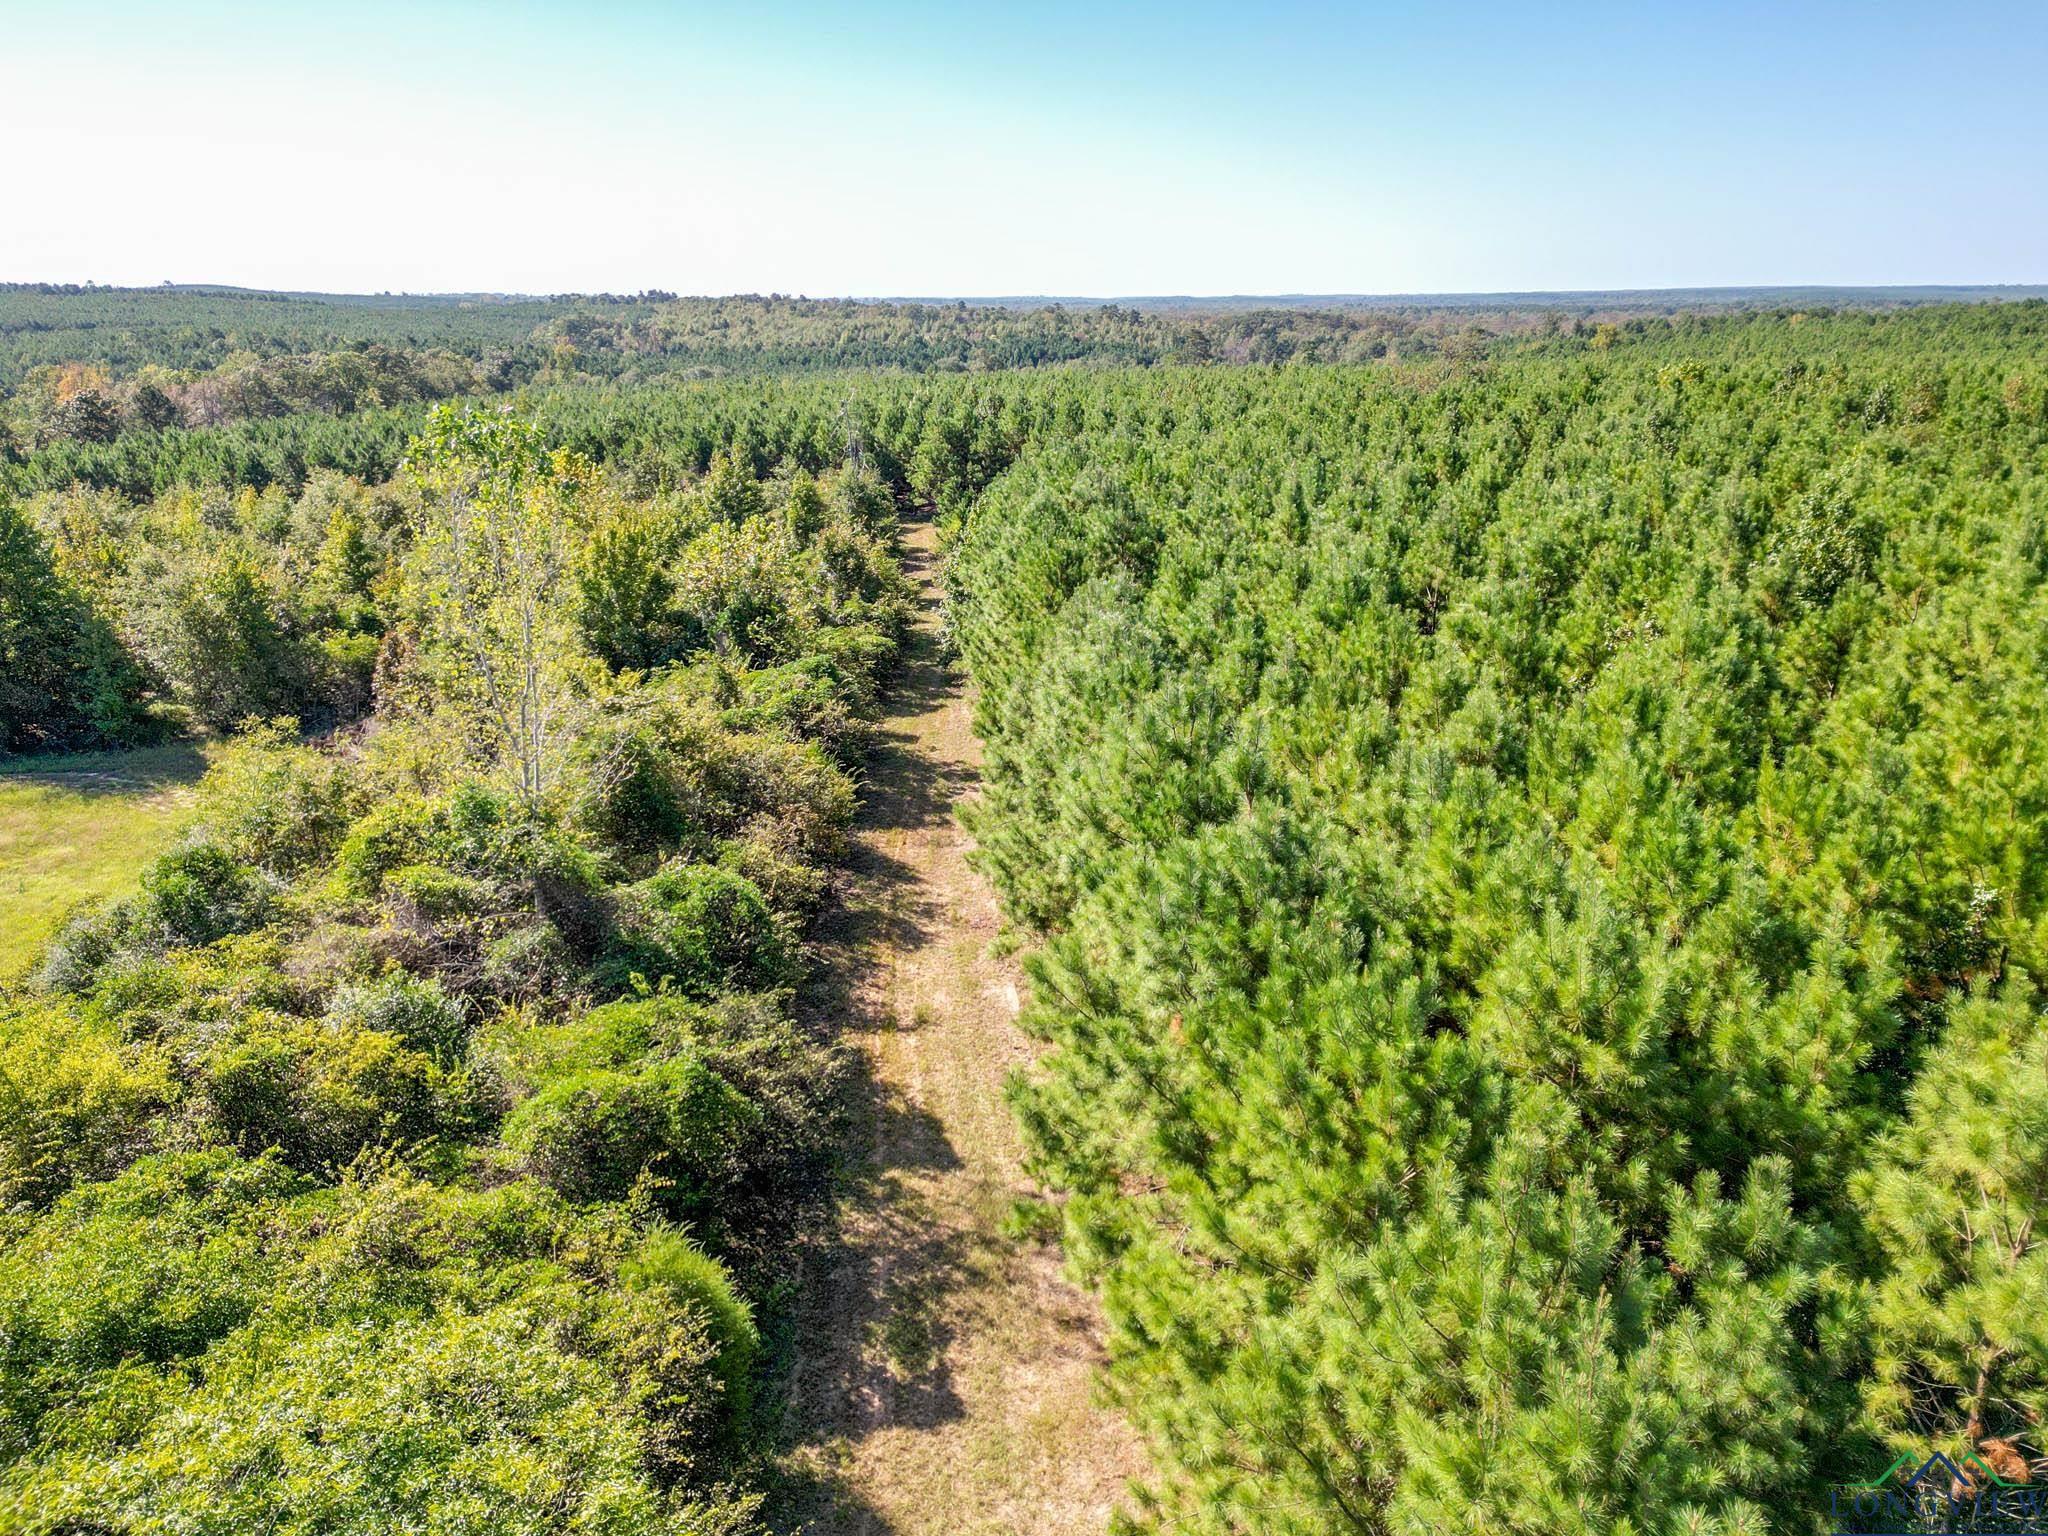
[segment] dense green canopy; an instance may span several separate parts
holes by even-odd
[[[2036,1457],[2048,1372],[2040,1324],[2048,1039],[2038,978],[2048,961],[2048,378],[2039,311],[1718,325],[1566,355],[1524,355],[1424,389],[1361,371],[1186,374],[1082,390],[1071,430],[1032,432],[1020,458],[968,512],[952,566],[956,616],[991,746],[988,798],[974,826],[1013,917],[1044,933],[1029,1024],[1055,1048],[1016,1094],[1041,1173],[1065,1190],[1069,1249],[1109,1301],[1117,1392],[1161,1452],[1147,1522],[1176,1532],[1816,1530],[1831,1482],[1876,1475],[1898,1450],[2008,1443]]]

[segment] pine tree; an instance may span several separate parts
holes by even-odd
[[[2044,1448],[2041,1427],[2048,1410],[2048,1238],[2040,1225],[2048,1215],[2048,1022],[2028,978],[2022,973],[1979,987],[1959,1005],[1914,1080],[1907,1119],[1890,1134],[1854,1192],[1868,1220],[1880,1267],[1870,1307],[1876,1365],[1868,1402],[1875,1426],[1904,1450],[1935,1444],[1954,1452],[1975,1448],[2009,1480],[2027,1481]]]
[[[727,524],[737,526],[763,514],[765,502],[759,483],[734,453],[721,452],[714,455],[703,488],[705,502],[713,517]]]

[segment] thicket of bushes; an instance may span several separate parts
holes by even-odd
[[[854,469],[757,479],[726,459],[705,482],[644,503],[511,418],[445,414],[431,423],[400,482],[376,489],[325,476],[300,492],[178,493],[141,507],[83,491],[47,499],[0,530],[33,558],[8,576],[33,598],[8,614],[96,615],[115,649],[229,737],[202,787],[197,829],[120,901],[82,916],[53,944],[35,986],[0,1006],[0,1523],[45,1532],[455,1529],[719,1532],[752,1529],[763,1424],[757,1309],[788,1289],[791,1233],[822,1192],[838,1149],[839,1053],[791,1016],[803,927],[852,809],[864,711],[889,665],[907,609],[887,537],[893,492]],[[37,743],[119,733],[72,670],[33,711]],[[301,727],[353,719],[355,729],[314,742]]]
[[[990,767],[976,834],[1011,915],[1043,937],[1027,1024],[1054,1048],[1016,1095],[1037,1170],[1062,1189],[1069,1255],[1108,1300],[1113,1385],[1159,1458],[1138,1524],[1174,1532],[1747,1532],[1827,1529],[1828,1484],[1875,1478],[1899,1452],[1972,1451],[2013,1480],[2044,1477],[2048,1181],[2048,756],[2048,316],[2027,309],[1663,327],[1486,366],[1425,389],[1366,372],[1200,373],[1045,387],[1069,429],[1040,431],[967,515],[950,564],[955,625],[978,682]]]

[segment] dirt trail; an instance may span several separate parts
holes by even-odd
[[[1000,1226],[1014,1199],[1028,1191],[1002,1081],[1031,1051],[1014,1024],[1021,981],[1014,967],[989,953],[998,923],[994,893],[966,861],[972,844],[953,812],[977,791],[980,754],[960,673],[940,654],[932,527],[921,521],[905,529],[906,564],[921,593],[919,618],[870,769],[844,896],[821,926],[822,974],[807,1005],[847,1021],[866,1062],[868,1164],[845,1200],[800,1316],[783,1482],[771,1511],[777,1529],[836,1536],[1100,1533],[1139,1463],[1130,1434],[1093,1393],[1101,1326],[1092,1300],[1060,1279],[1057,1255],[1004,1238]]]

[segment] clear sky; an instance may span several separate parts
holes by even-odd
[[[1153,3],[730,5],[352,0],[327,6],[233,3],[67,5],[0,0],[0,279],[218,282],[335,290],[640,290],[944,295],[1471,291],[1739,284],[2048,281],[2048,4],[1893,3],[1372,5]]]

